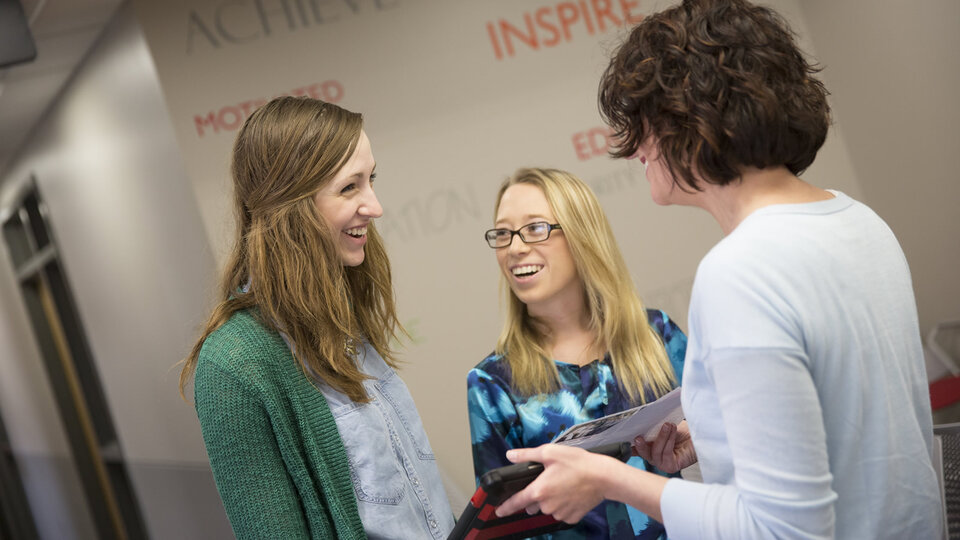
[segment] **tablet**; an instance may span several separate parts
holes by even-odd
[[[530,484],[543,470],[542,464],[533,462],[523,462],[494,469],[483,475],[480,480],[480,484],[447,539],[454,540],[520,539],[572,527],[574,525],[555,520],[552,516],[540,513],[532,515],[522,511],[509,516],[497,517],[495,513],[497,506],[514,494]],[[588,449],[589,451],[612,456],[625,462],[631,455],[631,445],[627,442],[619,442]]]

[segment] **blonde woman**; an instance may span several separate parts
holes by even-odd
[[[390,342],[399,328],[394,303],[389,262],[373,221],[384,212],[373,190],[375,161],[360,115],[314,99],[283,97],[270,102],[251,114],[238,134],[233,153],[234,206],[238,219],[238,237],[221,284],[221,300],[181,372],[181,391],[195,374],[196,408],[217,487],[237,538],[445,538],[454,523],[433,454],[410,394],[395,372]]]
[[[495,250],[507,296],[507,316],[495,351],[468,373],[468,404],[475,471],[478,478],[489,470],[510,463],[504,455],[508,449],[533,447],[550,441],[565,428],[651,401],[679,385],[687,338],[663,311],[644,309],[601,206],[587,184],[567,172],[548,169],[521,169],[502,184],[497,197],[494,227],[485,233],[487,243]],[[553,538],[660,538],[663,526],[619,503],[605,502],[588,513],[575,528],[552,534]],[[653,470],[639,458],[632,458],[631,466]]]

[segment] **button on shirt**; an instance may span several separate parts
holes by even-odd
[[[355,403],[345,395],[318,381],[318,386],[328,403],[346,450],[361,520],[369,539],[445,539],[454,526],[453,514],[448,501],[434,455],[413,400],[404,382],[370,345],[365,344],[356,357],[361,371],[370,377],[363,384],[371,400],[367,403]]]

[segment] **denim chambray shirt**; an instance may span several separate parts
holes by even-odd
[[[434,456],[414,402],[404,382],[370,345],[365,344],[356,358],[361,371],[372,377],[363,383],[371,401],[363,404],[350,401],[347,396],[318,381],[318,386],[328,403],[346,449],[360,516],[369,539],[445,539],[454,526],[454,519]]]

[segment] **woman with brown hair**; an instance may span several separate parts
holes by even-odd
[[[232,172],[238,235],[221,283],[221,299],[180,373],[181,392],[194,376],[196,408],[218,490],[237,538],[444,538],[454,524],[436,463],[412,398],[397,374],[390,343],[400,328],[395,309],[389,260],[373,222],[383,211],[373,190],[375,163],[361,115],[315,99],[283,97],[267,103],[248,118],[238,134],[233,151]]]
[[[604,498],[625,502],[663,522],[670,539],[703,538],[939,538],[942,521],[936,472],[931,463],[932,419],[915,301],[906,257],[888,225],[867,206],[836,190],[823,189],[800,179],[826,138],[830,119],[826,90],[779,14],[742,0],[687,0],[641,21],[611,60],[600,84],[600,108],[618,140],[615,157],[632,157],[645,166],[652,198],[657,204],[694,206],[711,214],[725,235],[699,263],[689,308],[689,344],[684,364],[682,403],[687,422],[663,428],[655,441],[636,440],[637,451],[665,471],[699,462],[704,483],[662,477],[627,467],[607,457],[555,446],[515,451],[509,459],[543,461],[546,471],[529,487],[499,508],[503,514],[531,505],[571,523]]]

